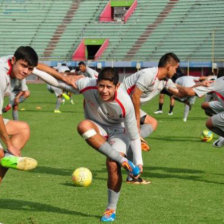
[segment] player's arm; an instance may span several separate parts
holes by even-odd
[[[14,104],[17,105],[19,104],[19,100],[22,95],[24,94],[24,91],[20,91],[16,96],[14,100]]]
[[[134,115],[135,113],[134,108],[132,102],[127,100],[127,102],[129,105],[130,106],[126,107],[126,114],[124,122],[125,123],[125,127],[129,136],[131,141],[130,142],[131,149],[133,153],[133,162],[140,167],[142,173],[143,169],[143,163],[142,154],[140,137],[139,132],[137,126],[136,120]]]
[[[135,115],[137,122],[138,129],[140,129],[140,98],[142,94],[142,91],[137,87],[136,86],[131,97],[132,98],[133,106],[134,104]]]
[[[76,88],[75,83],[76,80],[80,78],[82,77],[80,76],[81,77],[75,76],[68,76],[65,74],[60,73],[54,69],[50,67],[47,65],[40,63],[39,63],[36,68],[47,73],[51,75],[57,79],[62,81]]]

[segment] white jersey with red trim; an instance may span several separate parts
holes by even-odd
[[[171,79],[165,80],[159,80],[157,76],[158,72],[158,67],[152,67],[154,68],[149,68],[143,69],[129,76],[124,78],[122,85],[130,95],[132,94],[135,87],[138,87],[142,92],[142,96],[141,94],[140,101],[141,103],[145,103],[147,102],[160,93],[160,91],[164,88],[168,89],[171,88],[177,88]]]
[[[183,77],[179,77],[175,82],[176,83],[179,85],[186,87],[191,87],[195,85],[198,80],[199,82],[200,77],[190,76],[181,76]]]
[[[204,95],[208,93],[212,93],[213,94],[213,98],[219,101],[223,106],[224,108],[224,77],[221,77],[217,79],[208,87],[200,86],[193,88],[194,91],[198,97],[202,97]]]
[[[86,77],[93,78],[97,79],[98,77],[98,72],[95,70],[87,66],[86,65],[86,70],[83,74],[81,71],[81,75],[82,74]]]
[[[12,67],[10,61],[10,56],[5,56],[7,57],[1,57],[0,60],[0,114],[2,114],[3,105],[4,101],[4,97],[10,95],[11,91],[10,75]]]
[[[84,98],[84,107],[85,115],[86,119],[89,119],[99,124],[110,127],[123,127],[121,122],[124,122],[125,128],[131,140],[139,138],[139,135],[137,127],[137,123],[135,117],[135,113],[133,105],[131,100],[127,93],[121,88],[118,88],[115,97],[114,101],[106,102],[102,101],[99,95],[97,87],[97,83],[96,79],[84,78],[76,81],[77,89],[83,94]]]

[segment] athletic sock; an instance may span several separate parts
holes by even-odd
[[[112,147],[108,142],[103,143],[101,146],[100,146],[98,150],[103,154],[110,158],[111,159],[119,163],[120,164],[121,164],[126,161],[128,160],[125,157],[121,156],[119,152],[118,152],[114,149]]]
[[[108,209],[112,209],[116,211],[116,209],[120,193],[121,192],[116,192],[110,189],[108,189],[108,203],[107,207]]]
[[[159,109],[157,110],[162,110],[163,106],[163,103],[159,103]]]
[[[188,115],[190,110],[190,106],[186,104],[185,106],[184,113],[184,119],[187,119],[188,117]]]
[[[141,124],[140,133],[141,137],[144,138],[148,137],[154,130],[153,129],[152,125],[148,124],[143,124],[142,126]]]
[[[56,102],[56,106],[55,110],[59,110],[60,106],[62,102],[62,98],[60,97],[58,97]]]
[[[13,120],[18,120],[19,119],[18,110],[13,110],[12,113]]]
[[[169,113],[172,113],[174,106],[172,105],[170,105],[170,108]]]

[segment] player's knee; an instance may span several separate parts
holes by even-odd
[[[204,110],[208,108],[207,103],[208,102],[205,102],[201,104],[201,108]]]
[[[3,158],[4,156],[4,150],[2,149],[0,149],[0,158]]]
[[[85,121],[80,122],[77,128],[77,130],[82,137],[86,140],[95,136],[97,133],[95,129],[93,124],[88,120],[83,120]]]
[[[151,125],[154,131],[156,130],[158,125],[158,121],[154,118],[149,116],[146,116],[146,118],[144,124],[148,124]]]
[[[88,129],[89,131],[90,123],[88,120],[83,120],[85,121],[81,121],[78,125],[77,127],[77,131],[78,131],[80,135],[87,131]]]
[[[206,127],[211,130],[213,127],[212,120],[209,118],[206,122]]]
[[[30,91],[25,91],[24,96],[26,98],[30,97]]]

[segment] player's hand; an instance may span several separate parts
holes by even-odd
[[[19,103],[19,98],[15,98],[14,101],[14,105],[18,105]]]
[[[138,165],[139,168],[141,173],[143,173],[143,165]]]
[[[215,81],[210,80],[206,80],[200,83],[202,83],[202,86],[208,87]]]
[[[77,88],[76,83],[77,80],[84,77],[83,75],[77,75],[79,76],[75,75],[70,75],[65,77],[65,82],[70,85],[76,89]]]

